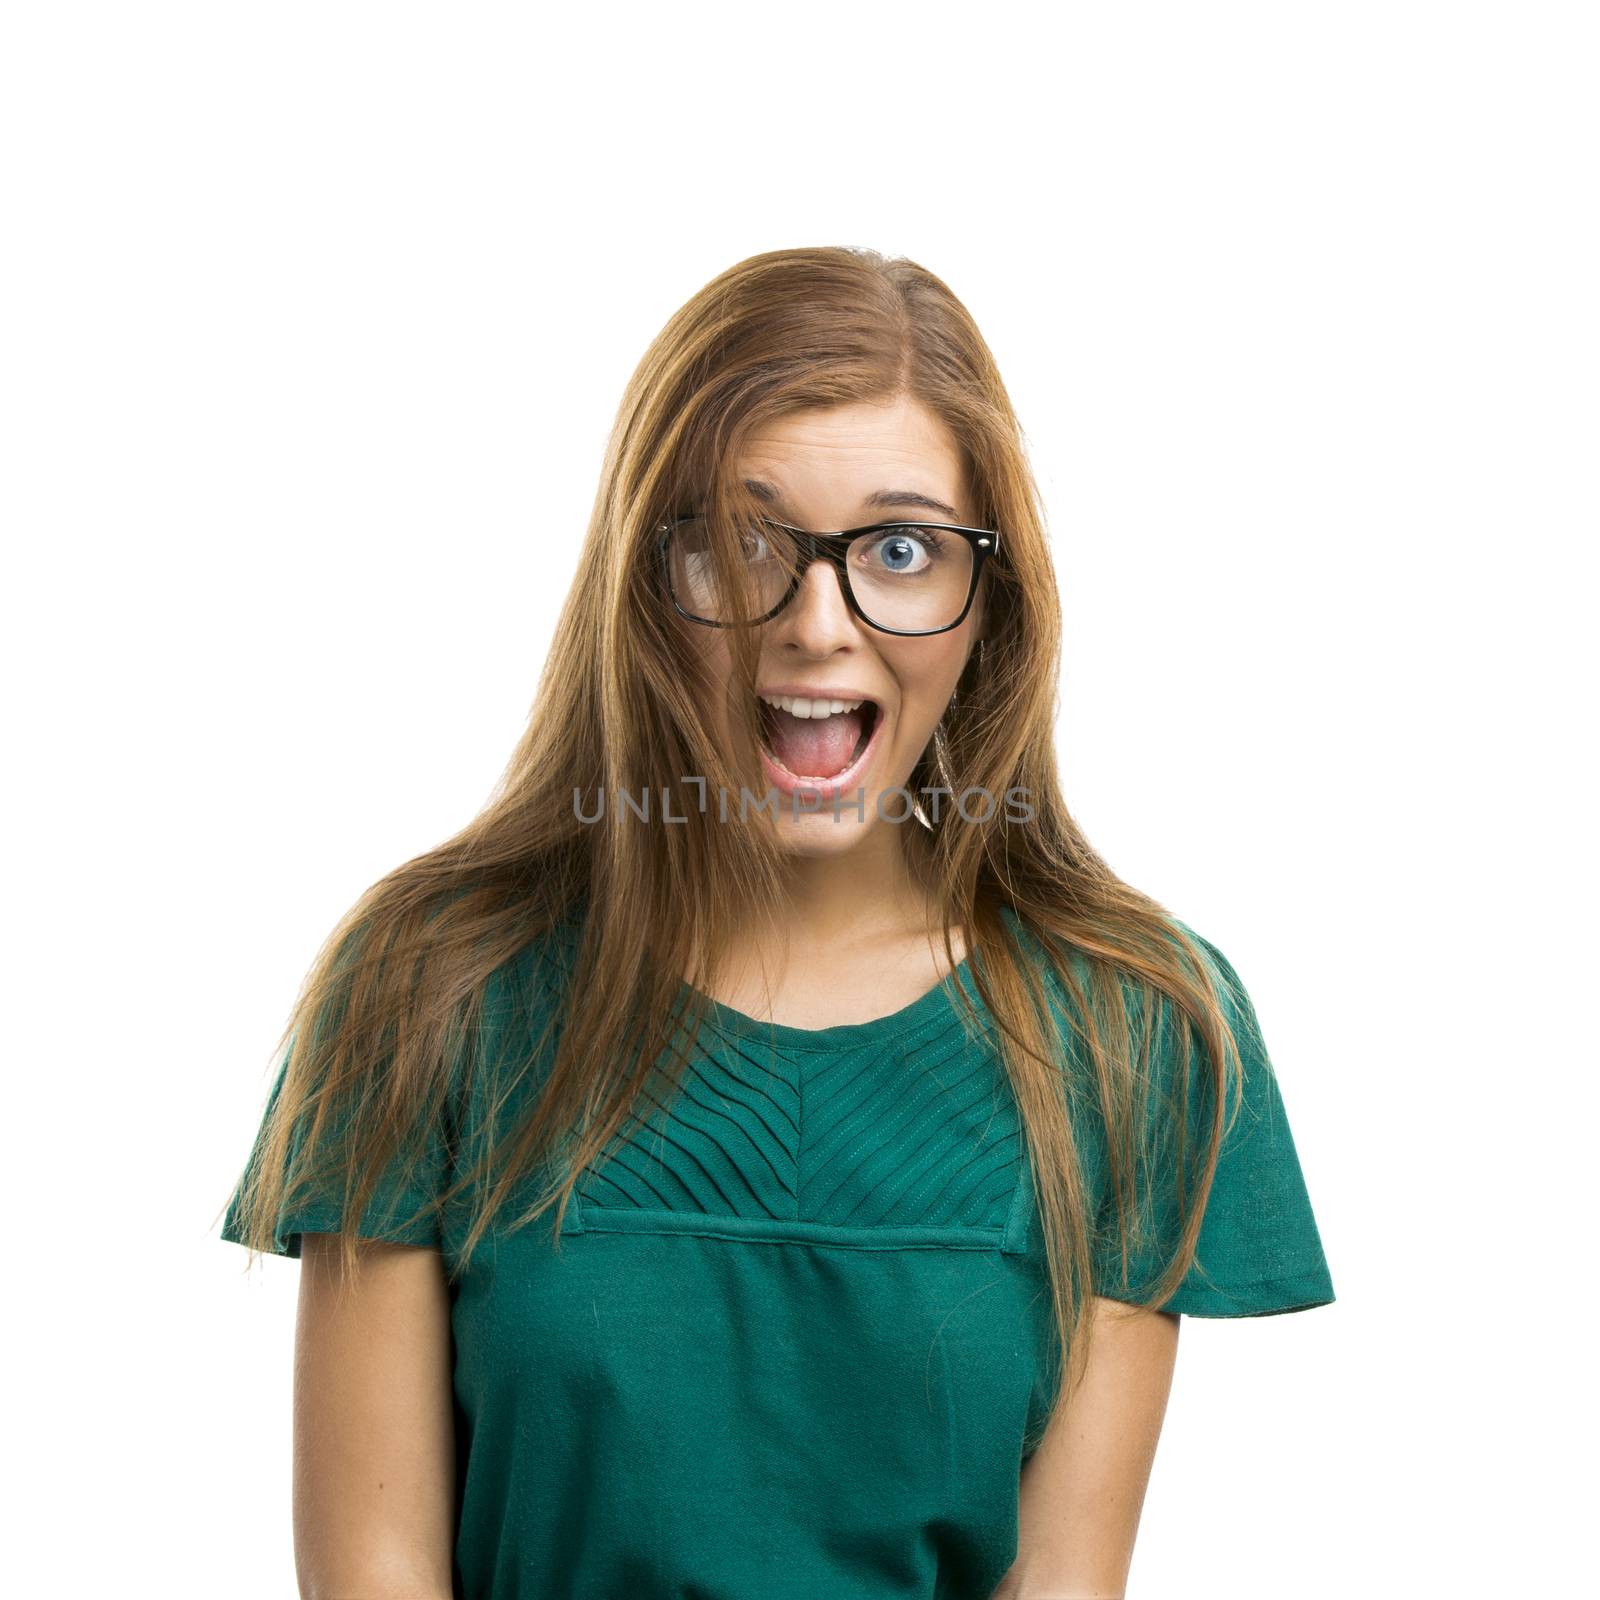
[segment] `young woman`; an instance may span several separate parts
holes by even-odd
[[[1253,1316],[1330,1303],[1334,1292],[1275,1077],[1247,993],[1218,949],[1111,872],[1074,825],[1059,790],[1052,742],[1060,647],[1059,593],[1017,422],[985,341],[947,286],[912,262],[838,248],[757,255],[716,278],[669,321],[630,383],[611,439],[593,519],[525,735],[488,807],[461,832],[370,888],[328,939],[279,1043],[285,1057],[222,1237],[303,1260],[296,1393],[295,1551],[306,1593],[607,1600],[860,1600],[1122,1593],[1172,1373],[1180,1316]]]

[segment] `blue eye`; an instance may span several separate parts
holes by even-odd
[[[881,574],[893,576],[910,576],[920,574],[939,561],[943,552],[942,541],[932,529],[904,527],[887,531],[873,540],[862,556],[866,562],[875,566]]]

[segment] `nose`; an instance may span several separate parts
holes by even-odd
[[[797,590],[783,610],[765,626],[769,637],[774,643],[792,642],[811,654],[821,654],[854,640],[858,635],[859,625],[845,598],[840,575],[830,561],[821,558],[812,560],[802,575]]]

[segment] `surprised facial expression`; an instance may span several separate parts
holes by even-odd
[[[763,780],[777,795],[771,812],[787,848],[805,853],[849,851],[868,832],[906,816],[908,801],[885,791],[907,786],[984,628],[983,584],[961,624],[944,632],[905,637],[876,629],[852,612],[832,564],[816,559],[783,610],[758,628]],[[959,449],[945,425],[923,405],[904,396],[890,403],[845,405],[790,414],[752,438],[737,466],[771,518],[802,530],[827,532],[898,521],[976,525]],[[862,606],[916,627],[918,604],[937,610],[946,591],[965,597],[972,555],[962,537],[935,531],[892,533],[851,547],[850,578]],[[714,690],[708,712],[724,741],[728,740],[730,696],[739,692],[725,630],[680,620]]]

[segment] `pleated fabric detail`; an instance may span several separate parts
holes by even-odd
[[[943,986],[894,1016],[867,1023],[812,1031],[762,1024],[717,1005],[682,1068],[679,1088],[662,1081],[647,1087],[635,1115],[579,1180],[577,1194],[587,1227],[626,1228],[628,1213],[728,1220],[736,1235],[760,1224],[798,1224],[794,1237],[821,1238],[886,1229],[908,1243],[923,1229],[932,1243],[969,1231],[977,1242],[998,1242],[1012,1219],[1024,1149],[1020,1116],[999,1059],[986,1037],[974,1041]]]

